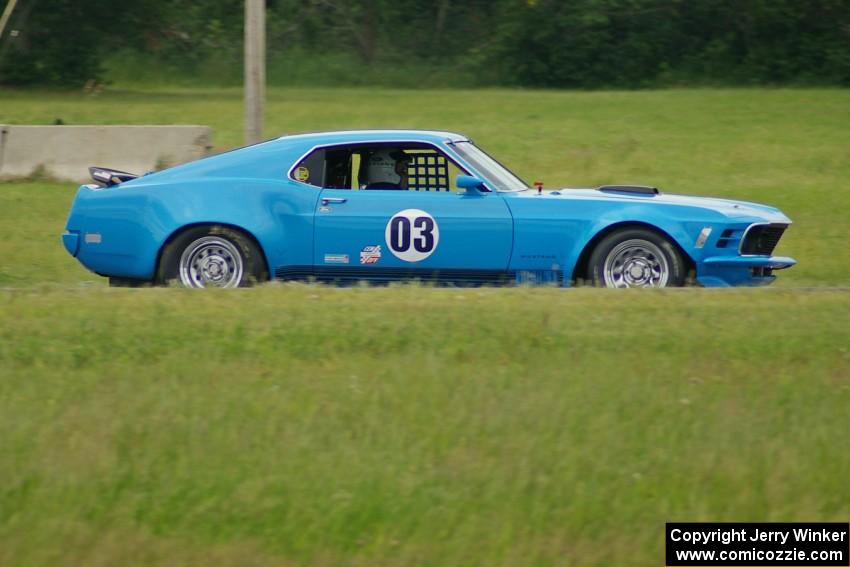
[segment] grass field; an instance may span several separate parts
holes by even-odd
[[[662,565],[664,521],[847,521],[850,517],[850,293],[841,289],[850,284],[850,188],[850,91],[751,90],[578,93],[503,91],[272,90],[268,110],[268,132],[387,126],[443,128],[465,132],[528,178],[542,178],[549,187],[622,181],[654,184],[673,192],[721,195],[778,204],[795,222],[778,250],[799,260],[774,289],[633,291],[534,289],[333,288],[277,283],[246,291],[194,293],[178,289],[110,289],[66,255],[58,240],[75,186],[42,181],[0,183],[0,527],[0,565]],[[219,149],[239,144],[240,100],[238,91],[108,92],[98,96],[0,91],[0,123],[47,123],[60,116],[67,123],[200,123],[213,125]]]

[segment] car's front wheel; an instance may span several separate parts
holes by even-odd
[[[268,279],[262,255],[254,242],[244,234],[231,228],[217,225],[194,227],[186,230],[167,244],[162,253],[158,276],[159,283],[167,284],[175,282],[185,287],[196,288],[218,287],[222,288],[245,287]]]
[[[627,228],[610,233],[600,241],[591,255],[588,267],[588,271],[595,285],[612,288],[647,287],[674,287],[684,285],[687,273],[682,256],[674,244],[664,237],[653,231],[641,228]]]

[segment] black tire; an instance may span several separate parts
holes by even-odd
[[[606,236],[597,244],[590,257],[587,272],[594,285],[601,287],[682,287],[686,281],[688,267],[677,247],[665,237],[649,229],[634,227],[617,230]]]
[[[180,233],[163,247],[156,279],[157,283],[167,285],[174,283],[186,287],[248,287],[254,284],[269,280],[263,255],[252,239],[240,231],[222,225],[205,225],[190,228]],[[181,276],[181,262],[191,259],[193,250],[197,250],[199,246],[209,248],[218,244],[223,257],[231,262],[220,261],[228,278],[227,285],[216,285],[212,280],[206,280],[202,277],[192,278],[187,267],[186,277]],[[232,263],[241,262],[241,275],[232,267]],[[188,252],[189,258],[183,259]],[[190,286],[187,281],[195,283]]]

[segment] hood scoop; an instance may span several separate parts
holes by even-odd
[[[655,187],[626,185],[607,185],[596,188],[599,191],[609,193],[615,193],[635,195],[650,196],[660,195],[659,189]]]

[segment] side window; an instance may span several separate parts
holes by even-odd
[[[352,156],[352,152],[347,149],[332,149],[325,152],[325,181],[323,187],[327,188],[346,189],[351,188]]]
[[[375,144],[317,149],[302,160],[292,171],[292,178],[317,187],[358,190],[404,190],[422,192],[452,192],[457,190],[455,180],[458,174],[466,173],[441,152],[428,144],[419,143]]]
[[[361,148],[355,152],[354,160],[360,164],[356,171],[357,187],[362,190],[404,190],[422,192],[453,192],[457,190],[455,182],[457,175],[465,172],[456,165],[437,149],[425,144],[390,147],[375,147]]]
[[[409,169],[409,176],[408,189],[414,191],[457,192],[456,180],[457,176],[466,173],[443,154],[435,150],[411,150],[410,154],[412,159]]]
[[[447,157],[433,150],[414,150],[407,153],[411,159],[408,169],[408,189],[415,191],[450,191],[450,181],[448,163]]]
[[[324,187],[325,181],[325,150],[317,150],[306,157],[292,170],[292,176],[295,180],[319,187]]]
[[[323,188],[339,188],[346,189],[351,188],[352,180],[352,151],[345,148],[339,149],[333,148],[331,149],[320,149],[313,152],[303,159],[292,171],[292,178],[298,181]]]

